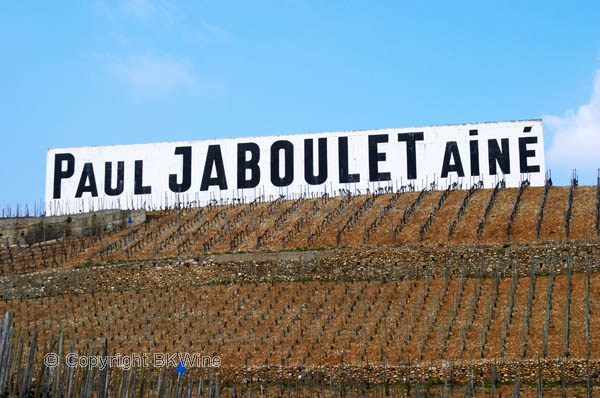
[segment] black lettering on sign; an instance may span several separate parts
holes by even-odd
[[[314,175],[313,146],[313,139],[304,139],[304,157],[305,179],[308,184],[315,185],[319,185],[323,183],[327,180],[328,173],[327,166],[327,138],[318,138],[318,145],[319,175]]]
[[[143,160],[136,160],[134,164],[134,190],[134,194],[139,195],[147,194],[151,194],[151,186],[143,186]]]
[[[497,140],[493,139],[488,140],[489,171],[489,175],[497,175],[497,163],[500,168],[503,174],[510,174],[510,167],[509,144],[509,139],[504,137],[501,141],[502,150],[500,150]]]
[[[259,183],[261,174],[258,164],[260,157],[260,151],[259,146],[255,143],[239,143],[237,153],[237,189],[255,188]],[[246,170],[250,170],[251,174],[250,179],[246,179]],[[250,159],[246,159],[246,153],[250,153]]]
[[[109,196],[115,196],[119,195],[123,192],[124,188],[124,161],[117,161],[117,184],[116,188],[112,188],[112,162],[105,162],[105,182],[104,187],[105,193]]]
[[[282,187],[290,185],[294,179],[293,158],[293,144],[289,141],[281,140],[273,143],[271,147],[271,182],[278,187]],[[285,173],[282,178],[280,174],[280,152],[282,149],[284,153],[284,165]]]
[[[177,174],[169,174],[169,189],[173,192],[179,193],[187,191],[191,186],[191,172],[192,150],[192,146],[185,146],[181,147],[175,147],[175,155],[182,155],[183,166],[182,183],[177,183]]]
[[[469,142],[470,146],[470,162],[471,176],[477,176],[480,174],[479,157],[479,148],[477,140],[472,140]],[[478,130],[474,129],[469,131],[469,136],[478,136]]]
[[[386,154],[382,152],[378,152],[377,145],[380,143],[384,143],[388,142],[388,134],[382,134],[380,135],[372,135],[368,136],[369,165],[369,181],[389,181],[391,178],[389,172],[384,172],[380,173],[378,167],[378,162],[386,160]]]
[[[339,177],[340,183],[356,183],[360,182],[360,176],[358,173],[352,174],[349,173],[348,145],[348,137],[338,137],[338,149],[339,171]]]
[[[471,176],[477,176],[480,174],[479,159],[479,150],[478,141],[476,140],[471,140],[470,143],[470,160]]]
[[[221,152],[220,145],[209,145],[202,178],[200,190],[203,191],[207,191],[210,186],[215,185],[219,186],[220,191],[228,189],[226,179],[223,160]],[[213,166],[216,170],[216,177],[211,177],[213,168]]]
[[[540,165],[528,165],[528,158],[535,156],[535,149],[528,150],[527,147],[528,144],[535,144],[538,142],[537,137],[533,136],[525,137],[519,138],[519,146],[520,168],[520,173],[531,173],[540,171]]]
[[[70,153],[63,153],[59,154],[55,154],[54,173],[53,199],[61,199],[61,180],[63,179],[72,177],[74,173],[75,160],[74,156]],[[66,166],[66,170],[63,171],[62,163],[66,161],[67,162]]]
[[[94,172],[92,163],[85,163],[83,169],[78,186],[75,197],[77,198],[81,198],[84,192],[90,192],[92,197],[97,197],[98,195],[97,187]]]
[[[441,174],[441,178],[446,178],[449,172],[456,172],[459,177],[464,177],[464,171],[457,143],[456,141],[448,141],[446,145]],[[455,161],[451,164],[451,160]]]
[[[407,179],[417,179],[416,154],[416,141],[424,141],[424,132],[412,132],[410,133],[398,133],[398,142],[406,142],[407,158]]]

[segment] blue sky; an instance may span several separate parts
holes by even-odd
[[[544,117],[547,166],[553,169],[554,183],[567,184],[571,169],[577,166],[582,183],[593,184],[600,163],[600,87],[600,2],[451,2],[255,1],[251,2],[130,0],[126,1],[93,0],[54,2],[6,2],[0,15],[0,125],[2,140],[0,147],[0,203],[24,203],[43,199],[46,148],[330,131],[536,118]]]

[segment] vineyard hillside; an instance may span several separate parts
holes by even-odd
[[[0,313],[7,313],[0,330],[0,395],[15,395],[21,390],[79,389],[80,395],[119,396],[193,396],[192,392],[218,398],[220,388],[233,396],[314,396],[420,396],[419,388],[433,389],[433,396],[461,396],[479,387],[483,394],[516,391],[538,397],[544,388],[559,395],[592,394],[600,381],[600,291],[599,186],[537,187],[504,188],[499,184],[494,188],[451,189],[309,198],[152,210],[136,213],[136,223],[125,223],[127,212],[119,214],[111,230],[95,225],[76,236],[66,228],[62,237],[40,242],[17,241],[0,248]],[[219,368],[191,368],[183,380],[170,367],[121,369],[115,367],[104,373],[84,368],[50,368],[43,362],[47,353],[63,354],[68,351],[81,354],[202,353],[221,362]]]

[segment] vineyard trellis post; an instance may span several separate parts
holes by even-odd
[[[563,354],[567,359],[570,354],[569,350],[570,336],[570,313],[572,290],[572,260],[570,255],[567,262],[567,279],[566,298],[565,309],[564,330],[563,334],[564,338],[563,343]]]

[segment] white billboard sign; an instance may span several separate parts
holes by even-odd
[[[507,187],[516,187],[526,178],[535,186],[543,185],[545,168],[542,120],[517,121],[338,132],[144,144],[50,149],[47,154],[46,187],[46,214],[61,214],[110,208],[142,208],[153,209],[182,204],[230,203],[234,201],[270,200],[284,196],[290,198],[320,194],[338,195],[342,192],[364,193],[368,191],[434,188],[443,189],[450,184],[460,184],[464,189],[480,181],[488,188],[503,178]]]

